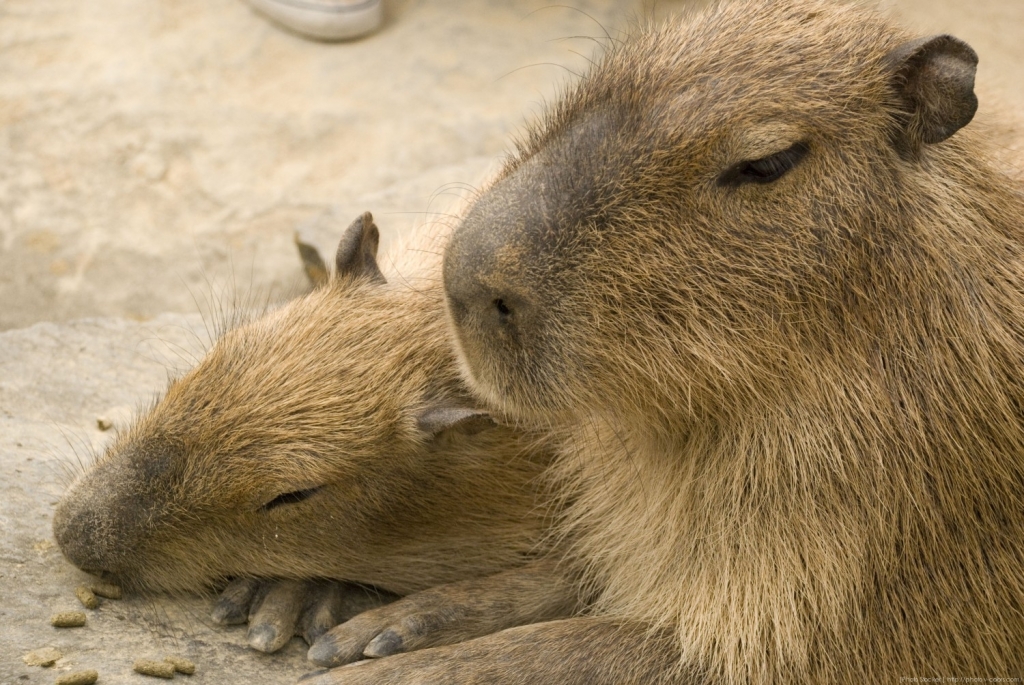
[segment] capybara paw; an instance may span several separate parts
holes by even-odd
[[[261,580],[250,578],[240,578],[231,581],[221,594],[211,612],[211,617],[214,622],[220,625],[235,625],[244,623],[248,620],[250,607],[261,585]]]
[[[351,617],[395,599],[392,595],[345,582],[316,580],[303,581],[287,580],[238,579],[231,582],[222,593],[212,612],[212,619],[223,626],[249,622],[247,641],[252,648],[267,653],[278,651],[294,636],[301,636],[310,646],[328,630]]]
[[[275,652],[284,646],[298,631],[299,620],[313,590],[311,584],[301,581],[280,580],[268,581],[257,595],[258,599],[250,608],[247,640],[251,648],[267,653]]]
[[[451,602],[444,601],[444,596],[439,593],[444,586],[406,597],[386,606],[366,612],[324,633],[309,650],[308,659],[318,665],[331,667],[343,665],[367,657],[378,658],[431,646],[461,641],[472,635],[468,625],[463,625],[466,611],[453,597]]]

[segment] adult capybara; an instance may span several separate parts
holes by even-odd
[[[907,678],[1018,678],[1024,675],[1024,192],[993,160],[985,135],[966,126],[975,115],[975,51],[951,35],[917,38],[864,7],[814,0],[759,1],[714,6],[691,20],[640,32],[609,51],[528,135],[495,183],[479,198],[449,243],[444,264],[445,290],[463,367],[476,394],[520,423],[568,433],[555,474],[568,507],[557,528],[565,559],[597,597],[586,615],[509,630],[462,644],[402,655],[326,674],[311,682],[710,683],[885,683]]]
[[[53,531],[66,558],[86,571],[112,575],[122,584],[139,591],[195,591],[237,576],[288,579],[342,579],[401,594],[515,567],[527,561],[541,533],[546,515],[538,479],[552,452],[532,435],[497,425],[473,403],[460,380],[447,335],[440,281],[440,231],[427,229],[384,262],[386,275],[376,263],[377,229],[368,214],[355,221],[340,242],[333,278],[310,294],[224,334],[195,368],[171,384],[163,397],[143,413],[69,489],[57,507]],[[291,624],[308,601],[317,626],[299,626],[309,641],[345,616],[341,598],[327,585],[283,581],[269,589],[266,610],[249,642],[271,652],[291,637]],[[254,582],[241,580],[230,588],[214,615],[223,622],[244,621],[253,599]],[[334,617],[321,615],[334,604]]]

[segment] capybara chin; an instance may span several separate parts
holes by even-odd
[[[567,555],[599,595],[592,616],[528,635],[602,682],[631,681],[643,647],[673,634],[676,654],[663,678],[712,683],[879,683],[917,676],[993,678],[1024,675],[1024,192],[995,165],[985,136],[973,129],[975,52],[953,36],[915,37],[864,7],[823,1],[735,2],[637,35],[611,49],[529,134],[496,182],[480,197],[452,238],[444,261],[444,283],[458,348],[471,385],[482,398],[525,423],[569,431],[557,476],[569,507],[559,528]],[[630,637],[598,653],[581,637],[615,630],[632,637],[644,625],[651,642]],[[525,681],[538,659],[512,659],[507,644],[505,668]]]
[[[537,480],[551,453],[530,435],[497,425],[473,405],[460,380],[447,335],[439,276],[439,230],[427,229],[387,262],[387,274],[376,265],[377,230],[367,213],[351,226],[339,245],[334,277],[310,294],[224,334],[194,369],[171,383],[164,396],[143,413],[69,489],[57,507],[53,529],[64,555],[85,570],[115,575],[121,583],[137,590],[195,591],[232,576],[344,579],[403,594],[516,566],[527,559],[544,526],[544,508],[539,506]]]

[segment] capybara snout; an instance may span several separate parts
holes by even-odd
[[[129,576],[136,561],[136,554],[151,533],[164,523],[167,494],[172,490],[169,455],[157,448],[150,457],[132,452],[119,462],[108,460],[102,461],[73,486],[72,490],[59,503],[54,515],[53,530],[60,548],[72,563],[86,571],[102,575]]]

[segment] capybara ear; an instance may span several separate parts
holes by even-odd
[[[319,287],[327,283],[330,275],[328,268],[314,242],[305,229],[299,229],[294,232],[294,241],[298,250],[306,274],[313,287]]]
[[[489,413],[483,410],[459,407],[441,406],[434,406],[426,409],[417,418],[417,425],[420,430],[433,437],[448,433],[454,433],[466,435],[474,435],[497,425]]]
[[[379,231],[374,222],[370,212],[365,212],[348,227],[340,240],[335,259],[336,275],[366,276],[372,280],[381,283],[386,282],[376,262],[376,257],[379,241]]]
[[[940,35],[918,39],[902,44],[888,55],[894,72],[893,84],[903,104],[906,118],[902,118],[899,143],[903,149],[915,151],[923,144],[934,144],[945,140],[971,121],[977,109],[978,101],[973,89],[978,56],[969,45],[951,35]]]

